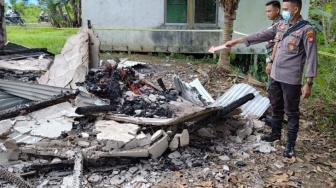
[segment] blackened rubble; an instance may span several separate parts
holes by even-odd
[[[152,117],[165,117],[170,118],[174,116],[174,112],[168,108],[166,104],[171,101],[176,101],[178,93],[173,89],[166,89],[161,79],[159,82],[163,90],[160,90],[154,87],[143,78],[142,78],[140,74],[130,67],[124,67],[113,70],[105,68],[90,70],[85,80],[86,89],[91,93],[102,98],[109,99],[111,107],[104,106],[105,109],[116,109],[117,113],[121,114],[125,114],[129,116],[154,118]],[[80,111],[86,111],[81,108]],[[104,107],[94,107],[97,108],[102,108]]]

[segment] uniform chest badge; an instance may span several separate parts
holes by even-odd
[[[297,30],[296,32],[295,30],[295,34],[300,34],[301,30]]]
[[[289,45],[289,50],[292,51],[295,49],[294,45]]]
[[[288,42],[291,44],[295,44],[296,40],[294,39],[292,39]]]

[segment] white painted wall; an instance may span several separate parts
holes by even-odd
[[[207,49],[214,45],[218,45],[222,43],[221,29],[223,25],[224,18],[222,8],[218,8],[218,25],[207,28],[205,27],[198,28],[197,25],[191,32],[177,31],[181,29],[184,30],[189,29],[185,26],[168,26],[164,24],[164,19],[165,11],[164,0],[82,0],[82,15],[84,24],[86,24],[87,20],[91,20],[92,25],[101,41],[103,50],[122,51],[152,51],[173,52],[196,53],[207,53]],[[265,12],[265,3],[269,0],[241,0],[238,10],[237,17],[234,26],[234,31],[247,34],[253,33],[270,26],[272,22],[267,19]],[[264,53],[264,44],[259,44],[247,48],[243,45],[240,45],[236,48],[232,50],[236,52],[239,47],[239,53]],[[302,14],[304,18],[308,18],[309,0],[303,0],[303,9]],[[235,33],[232,38],[237,38],[244,36]],[[211,32],[203,32],[198,29],[214,30]],[[173,31],[158,31],[157,29],[175,30]]]

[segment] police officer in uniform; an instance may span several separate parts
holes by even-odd
[[[281,19],[282,21],[282,17],[280,13],[281,6],[279,1],[277,0],[271,0],[265,4],[266,14],[268,19],[271,20],[272,20],[272,26],[279,22]],[[273,60],[272,56],[273,48],[275,44],[275,40],[273,39],[266,43],[267,56],[266,63],[268,63],[272,61]],[[267,73],[268,74],[270,73],[270,69]]]
[[[299,123],[300,113],[299,109],[300,97],[307,98],[310,96],[313,83],[313,79],[316,75],[317,71],[317,53],[316,34],[312,26],[305,21],[300,14],[302,4],[302,0],[283,0],[282,9],[282,15],[284,20],[279,22],[272,27],[258,32],[245,37],[236,39],[225,43],[226,47],[231,47],[239,43],[243,43],[247,46],[267,41],[275,38],[278,42],[275,57],[273,61],[270,75],[271,79],[270,91],[270,95],[272,110],[272,131],[269,135],[265,135],[262,139],[269,142],[281,139],[281,134],[282,124],[285,113],[288,118],[288,124],[287,143],[283,155],[290,158],[295,155],[294,150],[296,140],[299,128]],[[306,67],[305,79],[302,83],[302,77],[304,66]]]

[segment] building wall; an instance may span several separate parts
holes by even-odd
[[[211,46],[221,45],[222,41],[222,29],[224,21],[224,14],[222,8],[218,7],[218,24],[209,26],[201,25],[169,25],[165,24],[165,0],[97,0],[93,1],[87,0],[82,0],[83,22],[84,25],[89,19],[101,42],[101,49],[111,51],[133,51],[156,52],[198,53],[206,53]],[[234,31],[233,38],[237,38],[260,30],[268,27],[272,24],[266,17],[264,4],[269,0],[241,0],[238,10],[237,17],[234,26]],[[248,47],[244,45],[239,45],[233,49],[233,52],[247,54],[261,54],[265,53],[264,44],[259,44]],[[302,14],[304,18],[308,17],[309,0],[303,0],[303,9]]]

